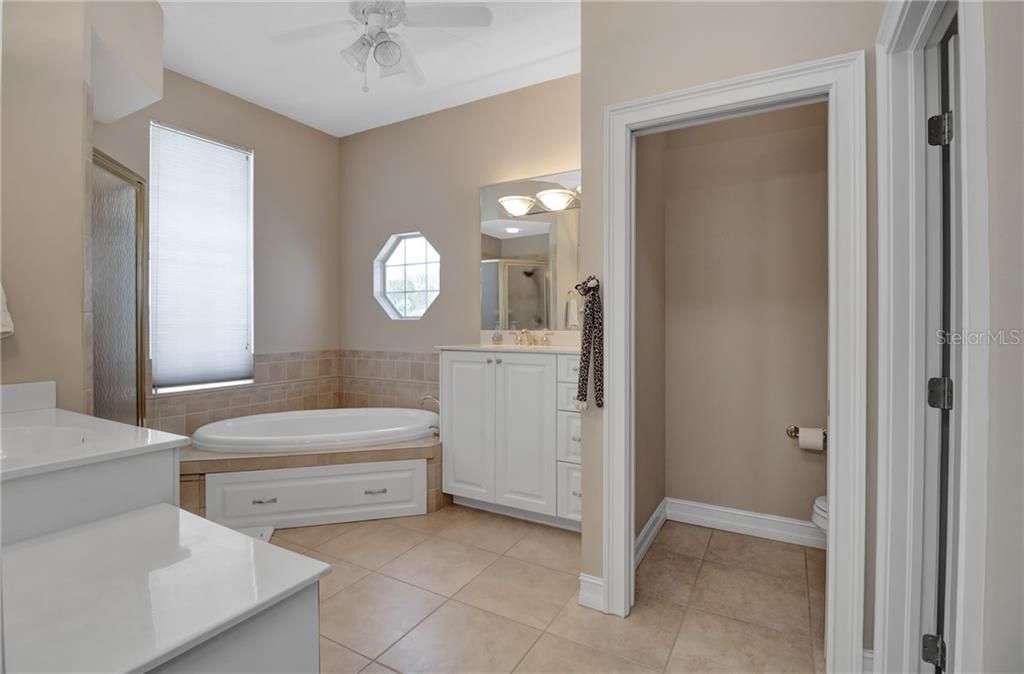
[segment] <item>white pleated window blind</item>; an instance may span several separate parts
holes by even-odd
[[[252,153],[153,122],[150,137],[150,336],[154,386],[159,390],[220,384],[251,380],[253,371],[252,312]]]

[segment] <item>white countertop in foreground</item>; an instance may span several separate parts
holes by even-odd
[[[176,448],[190,444],[187,437],[111,421],[54,408],[14,412],[0,415],[0,480],[7,480],[145,453]]]
[[[309,585],[330,570],[328,565],[252,538],[166,504],[160,504],[3,548],[3,624],[7,671],[106,672],[144,671],[162,664]]]
[[[554,354],[570,354],[577,355],[581,352],[578,346],[559,345],[543,346],[518,346],[514,344],[468,344],[464,345],[446,345],[434,347],[441,351],[454,351],[500,352],[541,353]]]

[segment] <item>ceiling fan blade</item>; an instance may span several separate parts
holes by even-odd
[[[451,3],[413,2],[406,5],[404,24],[408,26],[423,27],[487,27],[492,23],[493,13],[486,5],[465,3]]]
[[[339,34],[345,30],[362,26],[350,18],[310,26],[274,34],[270,36],[270,41],[279,44],[288,44],[323,38]]]

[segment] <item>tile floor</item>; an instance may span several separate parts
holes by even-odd
[[[321,580],[321,666],[323,672],[594,672],[823,671],[824,599],[824,553],[818,550],[672,522],[665,524],[637,572],[637,605],[625,621],[577,606],[580,535],[454,505],[424,516],[368,522],[277,530],[271,542],[332,564],[333,572]]]

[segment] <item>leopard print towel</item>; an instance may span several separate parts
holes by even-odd
[[[574,287],[584,298],[585,304],[580,359],[579,375],[576,406],[580,410],[586,410],[588,406],[588,381],[591,361],[593,362],[594,376],[594,395],[596,407],[602,408],[604,403],[603,376],[603,312],[600,291],[600,283],[595,276],[589,276],[586,280]]]

